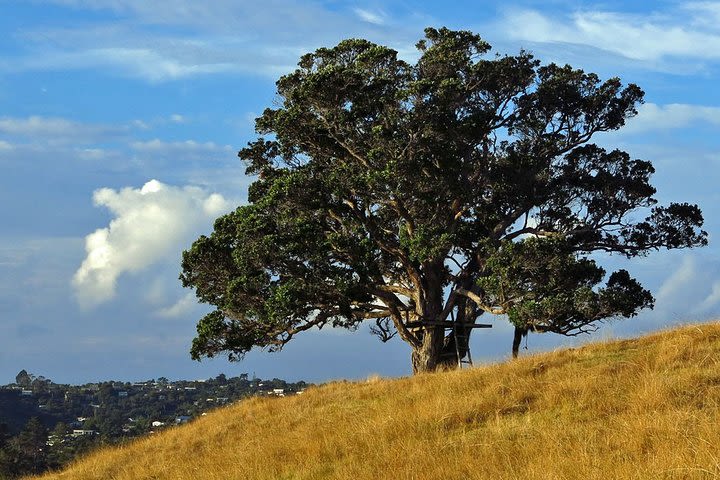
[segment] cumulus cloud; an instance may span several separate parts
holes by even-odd
[[[190,186],[180,187],[167,185],[153,179],[139,188],[126,188],[119,190],[103,188],[94,192],[93,200],[96,206],[108,208],[114,218],[107,227],[101,228],[85,237],[86,257],[72,279],[78,303],[86,309],[109,300],[115,296],[117,280],[122,274],[142,271],[152,265],[172,258],[176,261],[180,251],[219,215],[229,210],[231,204],[221,195]]]

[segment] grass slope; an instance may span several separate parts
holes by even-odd
[[[98,451],[60,473],[45,475],[42,479],[180,479],[415,479],[685,479],[720,478],[720,324],[703,324],[637,339],[594,344],[581,348],[536,355],[501,364],[394,380],[372,380],[360,383],[338,382],[308,390],[304,395],[279,399],[252,399],[214,412],[185,426],[176,427],[123,447]]]

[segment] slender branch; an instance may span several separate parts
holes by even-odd
[[[375,288],[372,288],[368,291],[385,302],[389,311],[394,324],[401,338],[414,347],[419,347],[421,343],[417,336],[408,330],[403,321],[402,315],[401,311],[408,311],[408,308],[392,293]]]
[[[378,318],[375,323],[375,326],[370,326],[370,332],[378,336],[383,343],[387,342],[391,339],[398,333],[397,329],[391,332],[391,326],[390,319],[386,317]]]
[[[455,306],[456,298],[458,294],[457,290],[453,290],[450,294],[446,302],[445,306],[443,310],[438,317],[438,321],[444,321],[450,314]]]
[[[527,211],[527,208],[523,206],[523,207],[516,209],[510,213],[499,223],[494,228],[491,237],[497,240],[501,238],[506,229],[515,223],[521,215]]]
[[[334,126],[330,124],[325,116],[318,112],[317,113],[318,117],[322,120],[326,127],[331,138],[334,140],[354,158],[360,162],[365,168],[370,168],[370,163],[349,145],[339,138],[336,134],[334,130],[338,130]]]
[[[407,209],[404,204],[399,198],[393,198],[389,200],[380,200],[379,203],[390,206],[406,223],[406,228],[410,236],[414,235],[415,227],[415,222]]]

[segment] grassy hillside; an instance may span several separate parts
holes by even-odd
[[[308,390],[303,396],[249,400],[218,411],[182,427],[176,427],[124,447],[97,452],[63,472],[42,479],[178,479],[418,479],[685,479],[720,478],[720,324],[704,324],[636,339],[597,344],[523,358],[503,364],[395,380],[373,380],[357,383],[335,383]]]

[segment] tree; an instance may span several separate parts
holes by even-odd
[[[56,425],[52,431],[50,435],[56,438],[61,439],[70,432],[68,425],[63,422],[57,422]]]
[[[182,257],[182,285],[194,288],[199,300],[217,308],[199,321],[190,354],[196,359],[225,352],[234,361],[254,347],[278,350],[300,332],[325,325],[354,329],[365,320],[374,320],[373,330],[384,342],[397,335],[411,346],[414,373],[455,365],[467,350],[471,328],[482,315],[506,315],[521,335],[528,330],[572,335],[591,330],[604,319],[634,316],[640,309],[654,306],[652,295],[623,269],[608,275],[595,261],[598,251],[636,257],[655,250],[703,246],[708,241],[699,207],[685,203],[658,206],[650,180],[653,164],[589,142],[595,134],[620,129],[645,95],[638,86],[553,64],[543,65],[526,51],[514,56],[488,56],[491,46],[471,32],[428,28],[417,46],[420,57],[414,65],[398,59],[396,51],[364,40],[348,40],[303,56],[297,69],[277,81],[278,104],[255,120],[259,138],[238,153],[257,180],[249,188],[248,204],[216,220],[212,235],[199,237]],[[452,322],[461,327],[447,331]]]
[[[4,423],[0,423],[0,480],[4,480],[12,477],[13,473],[13,460],[9,451],[8,442],[11,439],[10,435],[8,425]]]
[[[33,381],[34,377],[28,373],[24,368],[16,376],[16,384],[22,387],[29,388]]]
[[[49,388],[52,383],[52,381],[48,379],[41,375],[33,379],[30,385],[33,391],[33,393],[38,394],[48,392]]]
[[[27,423],[19,435],[8,442],[7,452],[10,458],[9,473],[16,476],[41,473],[47,468],[47,459],[46,444],[48,437],[47,431],[40,421],[37,417],[32,417]]]

